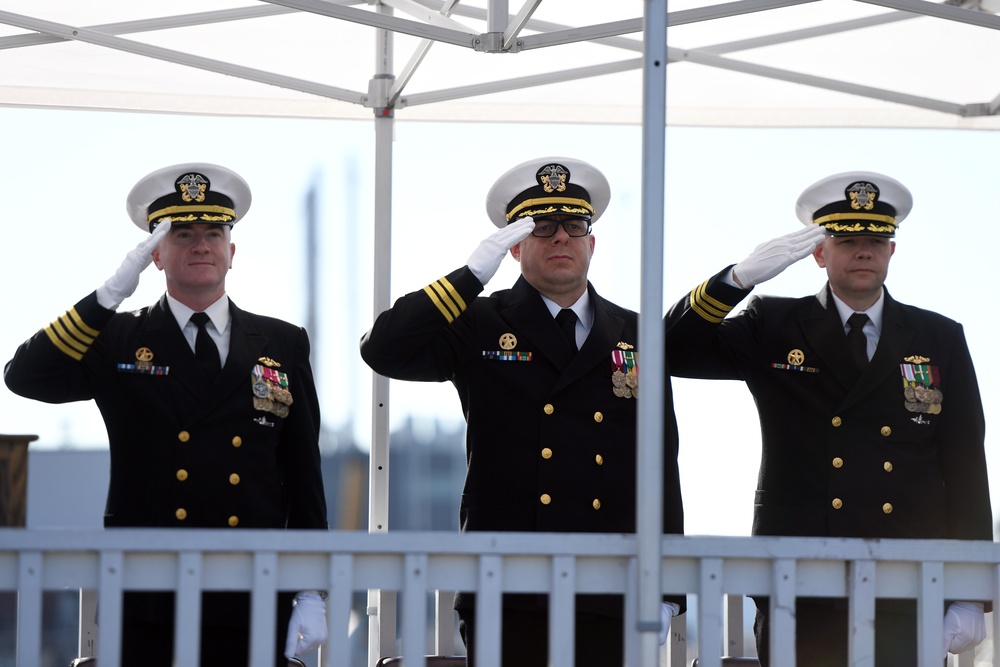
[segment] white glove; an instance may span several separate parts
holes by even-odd
[[[295,597],[294,605],[289,625],[284,656],[289,659],[311,652],[327,640],[327,629],[325,601],[317,591],[299,592]]]
[[[811,224],[806,227],[758,245],[748,257],[737,264],[733,270],[733,278],[738,286],[747,289],[773,278],[794,263],[812,253],[815,248],[825,235],[825,228],[820,225]]]
[[[679,604],[671,603],[661,603],[660,610],[661,626],[658,638],[660,646],[665,644],[669,634],[671,621],[672,617],[678,614],[680,610]]]
[[[975,602],[954,602],[949,605],[944,617],[943,626],[943,644],[945,659],[949,652],[957,655],[974,648],[986,638],[986,632],[984,610],[984,604]]]
[[[484,287],[494,275],[508,250],[532,232],[535,223],[530,217],[526,217],[499,230],[483,240],[468,259],[467,265]]]
[[[123,300],[133,293],[138,286],[140,274],[152,261],[151,253],[159,244],[164,236],[170,231],[171,221],[166,219],[155,227],[149,238],[145,239],[129,252],[115,274],[96,290],[97,301],[103,307],[110,310],[116,310]]]

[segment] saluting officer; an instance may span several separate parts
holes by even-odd
[[[667,351],[673,373],[677,376],[744,380],[754,397],[761,421],[762,454],[752,534],[879,538],[934,538],[992,540],[992,520],[984,448],[984,415],[976,376],[961,324],[941,315],[893,300],[883,285],[895,247],[894,232],[913,207],[911,194],[899,181],[875,172],[848,172],[827,177],[807,188],[798,199],[795,212],[806,227],[758,246],[749,257],[697,286],[668,312]],[[828,598],[800,598],[796,606],[797,665],[847,666],[847,602]],[[876,667],[916,665],[916,600],[876,600]],[[740,314],[727,315],[755,287],[811,253],[829,280],[817,295],[800,298],[754,296]],[[982,602],[952,602],[945,613],[943,650],[958,653],[978,644],[985,636]],[[755,630],[761,665],[768,663],[768,600],[759,598]]]
[[[640,398],[637,314],[602,298],[586,278],[596,243],[590,227],[606,212],[611,190],[603,174],[585,161],[561,157],[545,157],[523,162],[498,178],[485,200],[488,216],[500,230],[482,241],[464,265],[422,289],[403,296],[379,316],[361,342],[362,357],[378,373],[392,378],[416,381],[452,381],[459,395],[467,422],[467,475],[461,503],[461,529],[471,531],[634,532],[636,527],[636,404]],[[621,596],[580,596],[577,600],[575,664],[601,666],[621,664],[624,655]],[[502,664],[521,667],[548,664],[548,621],[544,596],[505,594],[502,627]],[[664,402],[665,428],[663,483],[663,532],[682,533],[683,521],[677,462],[677,433],[668,381]],[[512,288],[480,296],[508,251],[520,265],[521,276]],[[472,595],[460,595],[456,604],[471,666],[475,664],[475,613]],[[683,597],[662,606],[663,641],[670,618],[683,606]]]
[[[132,250],[112,277],[20,346],[4,371],[6,386],[21,396],[52,403],[95,399],[107,426],[112,470],[104,521],[105,527],[327,529],[326,508],[318,445],[320,414],[309,357],[309,340],[304,328],[239,309],[227,296],[224,283],[235,253],[230,230],[245,215],[252,199],[248,185],[237,173],[218,165],[195,163],[165,167],[142,178],[128,195],[126,208],[133,222],[149,237]],[[172,665],[173,644],[173,593],[126,592],[123,612],[122,665]],[[201,665],[248,665],[250,600],[248,593],[206,593],[202,600]],[[325,604],[317,591],[299,593],[279,595],[277,652],[293,656],[313,649],[326,638]],[[141,273],[152,261],[166,276],[166,294],[156,303],[128,314],[115,311],[137,287]]]

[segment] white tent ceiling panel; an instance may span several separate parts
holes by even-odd
[[[366,118],[381,107],[391,107],[400,118],[551,122],[641,122],[641,20],[644,4],[638,0],[540,0],[523,30],[505,30],[510,52],[487,52],[501,47],[488,35],[486,1],[459,3],[442,15],[436,0],[394,0],[390,17],[367,3],[283,0],[250,4],[245,0],[203,0],[192,14],[176,15],[176,4],[158,0],[71,2],[64,0],[7,0],[0,14],[0,104],[229,114]],[[891,0],[923,13],[948,13],[948,20],[849,0],[746,0],[717,4],[684,0],[673,4],[668,35],[668,122],[678,124],[771,125],[841,125],[1000,128],[1000,77],[987,64],[1000,62],[1000,18],[991,13],[916,0]],[[381,60],[377,26],[399,28]],[[393,76],[388,87],[378,88],[380,66]],[[441,40],[422,50],[424,35]],[[513,0],[508,8],[512,16],[522,10]]]

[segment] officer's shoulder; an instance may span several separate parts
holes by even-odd
[[[252,320],[257,327],[268,332],[280,332],[288,334],[292,334],[303,328],[303,326],[272,316],[243,311],[244,315]]]
[[[896,301],[902,315],[918,323],[913,326],[935,327],[944,328],[961,326],[960,322],[939,312],[913,305],[903,303]]]
[[[773,310],[782,311],[812,306],[816,301],[816,295],[802,296],[795,297],[774,295],[756,294],[752,294],[747,302],[747,307],[759,310]]]
[[[626,308],[603,298],[603,302],[609,312],[625,319],[638,319],[638,314],[636,311]]]

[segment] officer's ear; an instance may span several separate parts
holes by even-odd
[[[516,261],[520,262],[520,241],[518,243],[512,246],[509,250],[510,254]]]
[[[823,252],[825,245],[825,239],[819,242],[813,252],[813,256],[818,266],[822,268],[826,268],[825,256],[824,258]]]

